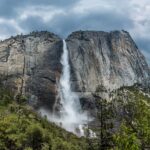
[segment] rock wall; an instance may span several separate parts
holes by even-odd
[[[24,36],[22,35],[10,38],[4,41],[0,42],[0,72],[4,85],[12,90],[17,94],[25,94],[28,98],[30,103],[35,106],[39,106],[43,105],[48,107],[52,106],[55,100],[57,93],[57,80],[59,80],[61,69],[60,59],[62,51],[62,40],[57,36],[52,33],[46,32],[34,32]]]
[[[77,31],[68,36],[66,40],[68,49],[71,68],[71,86],[73,91],[79,93],[83,107],[92,109],[95,108],[94,99],[101,97],[107,98],[109,92],[122,86],[129,86],[135,83],[149,83],[150,79],[150,71],[144,57],[138,49],[128,32],[124,31],[103,32],[89,31]],[[63,44],[62,39],[52,33],[42,31],[44,32],[33,32],[28,35],[19,35],[0,42],[0,74],[2,82],[6,87],[14,91],[16,95],[21,94],[26,95],[31,104],[36,107],[44,106],[51,110],[55,102],[57,94],[57,81],[59,81],[62,69],[60,60],[63,49]]]
[[[144,57],[138,49],[128,32],[124,31],[115,31],[108,33],[106,32],[78,31],[72,33],[67,39],[67,43],[70,55],[70,62],[72,70],[72,79],[73,90],[75,91],[90,92],[94,92],[98,91],[102,89],[110,90],[116,89],[122,86],[129,86],[135,83],[141,83],[149,78],[150,72],[148,66]]]
[[[136,83],[144,84],[150,84],[150,71],[144,57],[138,49],[135,43],[132,39],[128,32],[124,31],[114,31],[109,33],[100,31],[101,32],[93,31],[77,31],[68,36],[68,38],[66,39],[70,57],[71,71],[71,79],[72,89],[74,92],[78,92],[79,97],[83,108],[87,110],[94,116],[96,115],[96,101],[98,100],[105,99],[110,100],[110,92],[119,88],[123,86],[130,86]]]

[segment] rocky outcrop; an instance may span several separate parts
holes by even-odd
[[[109,33],[105,32],[87,31],[77,31],[68,36],[66,40],[69,53],[69,59],[71,67],[71,78],[72,90],[78,93],[81,99],[82,106],[91,109],[95,108],[94,100],[100,97],[104,97],[107,98],[109,92],[122,86],[129,86],[135,83],[142,83],[146,81],[145,83],[149,84],[150,71],[144,57],[138,49],[136,45],[130,36],[126,31],[114,31]],[[4,85],[14,91],[16,95],[21,94],[26,95],[30,103],[35,106],[45,106],[52,109],[54,103],[57,95],[57,80],[58,82],[62,71],[60,60],[63,49],[63,44],[62,39],[52,33],[46,32],[33,32],[28,35],[19,35],[0,42],[0,74],[2,82]]]
[[[2,79],[4,85],[12,90],[17,94],[25,94],[28,98],[30,103],[35,106],[39,106],[43,105],[50,108],[53,104],[55,102],[55,98],[57,94],[57,80],[59,80],[61,69],[60,59],[62,51],[62,40],[57,36],[52,33],[46,32],[32,32],[31,34],[23,36],[23,35],[12,37],[4,41],[0,42],[0,72]]]
[[[138,49],[135,43],[132,39],[128,32],[124,31],[114,31],[109,33],[100,31],[101,32],[93,31],[77,31],[68,36],[68,38],[66,39],[70,57],[71,73],[71,79],[72,89],[74,92],[78,92],[79,97],[83,108],[87,110],[94,116],[96,115],[96,101],[104,99],[111,100],[111,91],[115,90],[123,86],[129,86],[133,85],[137,83],[145,85],[150,85],[150,71],[144,57]]]
[[[72,33],[67,39],[67,43],[70,56],[70,62],[72,70],[72,85],[74,91],[88,92],[92,92],[92,93],[100,91],[110,90],[116,89],[122,86],[130,86],[136,83],[141,83],[149,79],[150,75],[150,71],[144,57],[138,49],[128,32],[124,31],[114,31],[109,33],[107,32],[83,31],[78,31]]]

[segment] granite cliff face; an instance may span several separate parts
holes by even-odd
[[[55,100],[57,93],[57,85],[56,83],[60,76],[61,70],[60,58],[62,51],[62,40],[57,36],[52,33],[46,32],[34,32],[24,36],[22,35],[10,38],[4,41],[0,42],[0,72],[3,83],[6,87],[8,87],[16,93],[16,95],[20,94],[24,94],[28,97],[29,101],[32,105],[37,106],[43,105],[48,107],[52,106]]]
[[[72,90],[79,93],[82,103],[86,104],[85,108],[89,107],[94,108],[93,102],[95,98],[93,95],[101,94],[98,96],[106,96],[105,94],[122,86],[129,86],[135,83],[149,83],[150,72],[144,57],[138,49],[136,45],[130,36],[126,31],[114,31],[109,33],[105,32],[85,31],[77,31],[68,36],[66,40],[69,53],[69,58],[71,69],[71,84]],[[28,98],[30,103],[35,106],[45,106],[51,109],[57,96],[57,81],[59,81],[62,70],[60,60],[63,48],[62,39],[52,33],[46,32],[34,32],[28,35],[20,35],[0,42],[0,71],[1,79],[4,85],[15,91],[16,95],[21,94],[25,94]]]
[[[70,62],[72,70],[72,82],[75,91],[90,92],[94,92],[99,91],[101,88],[112,91],[110,90],[116,89],[122,86],[130,86],[136,83],[141,83],[144,81],[149,79],[150,73],[148,66],[144,57],[138,49],[128,32],[124,31],[114,31],[109,33],[105,32],[79,31],[71,34],[67,39],[67,43],[70,55]]]

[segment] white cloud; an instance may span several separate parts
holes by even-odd
[[[89,14],[91,11],[95,11],[108,10],[112,9],[112,5],[106,1],[102,0],[103,1],[97,0],[91,0],[93,1],[89,0],[81,0],[77,3],[76,4],[73,9],[74,12],[80,14],[84,15],[85,14]]]
[[[20,21],[25,20],[30,17],[39,17],[46,23],[50,21],[56,17],[58,15],[64,15],[66,14],[64,10],[62,9],[50,6],[32,6],[28,7],[24,9],[20,10],[21,9],[17,10],[22,13],[21,14],[19,17]]]
[[[18,24],[17,20],[12,19],[0,18],[0,28],[1,26],[0,35],[0,40],[2,40],[9,37],[11,33],[12,34],[14,33],[17,34],[25,33],[25,32]]]
[[[134,25],[133,28],[129,29],[130,31],[131,32],[132,32],[135,37],[139,38],[139,37],[143,38],[150,39],[150,21],[149,17],[150,11],[150,1],[148,0],[143,0],[139,1],[135,0],[131,0],[130,3],[130,16],[129,16],[131,20],[132,20]]]
[[[150,40],[150,21],[149,17],[150,13],[150,1],[148,0],[139,0],[141,1],[136,0],[132,0],[128,1],[124,0],[125,1],[115,0],[108,0],[110,1],[102,0],[80,0],[73,8],[73,12],[78,15],[85,16],[87,16],[94,12],[98,14],[102,14],[107,17],[109,11],[109,15],[112,14],[112,16],[117,14],[123,17],[126,16],[130,21],[132,25],[132,26],[126,29],[130,32],[134,39],[141,39]],[[149,62],[150,64],[150,50],[148,49],[142,51],[145,56]],[[116,30],[117,28],[117,23],[116,25]],[[128,22],[124,22],[125,24]],[[111,28],[111,23],[110,26]]]
[[[10,19],[0,18],[0,25],[6,24],[9,25],[13,26],[13,27],[17,32],[21,32],[20,33],[24,31],[18,24],[17,21],[13,20],[15,19]]]
[[[150,21],[149,17],[150,11],[150,1],[148,0],[139,0],[141,1],[136,0],[132,0],[128,1],[124,0],[120,1],[121,0],[108,0],[110,1],[102,0],[80,0],[79,2],[75,4],[72,10],[73,13],[83,16],[85,15],[89,15],[94,12],[98,14],[108,15],[108,11],[110,16],[111,13],[112,15],[112,17],[117,14],[123,17],[125,16],[129,18],[130,19],[133,26],[129,27],[127,30],[136,38],[140,36],[142,38],[149,38],[150,40]],[[116,25],[116,30],[117,28],[117,23]]]
[[[33,3],[29,5],[28,3],[24,6],[20,5],[13,9],[17,12],[17,13],[9,19],[6,17],[0,17],[0,39],[3,39],[15,34],[25,33],[36,28],[40,30],[46,29],[57,33],[65,35],[72,31],[76,30],[85,29],[109,30],[117,29],[115,30],[124,28],[130,32],[134,39],[138,41],[141,39],[146,41],[150,41],[150,21],[149,17],[150,11],[150,0],[132,0],[128,1],[124,0],[107,0],[109,1],[103,0],[78,0],[74,3],[68,7],[61,5],[57,5],[58,1],[56,0],[55,5],[51,5],[47,3],[45,4],[39,5],[39,3]],[[146,49],[148,51],[143,53],[150,59],[148,49]],[[147,48],[146,46],[142,45],[141,49]],[[33,17],[33,22],[31,21]]]

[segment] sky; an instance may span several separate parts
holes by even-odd
[[[0,39],[4,39],[10,37],[11,35],[22,34],[20,33],[26,34],[32,31],[40,31],[47,30],[55,33],[64,38],[72,32],[78,30],[96,30],[101,31],[124,30],[128,31],[135,41],[139,48],[145,56],[149,64],[150,64],[150,10],[150,0],[0,0]]]

